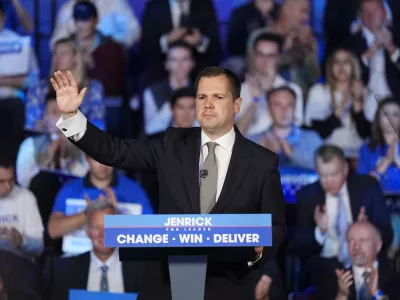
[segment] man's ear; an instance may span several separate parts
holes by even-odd
[[[240,112],[240,108],[242,103],[242,98],[241,97],[237,98],[234,102],[234,113],[237,114]]]

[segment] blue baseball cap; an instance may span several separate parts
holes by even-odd
[[[94,4],[86,0],[87,1],[79,1],[74,5],[73,12],[73,16],[74,20],[82,20],[86,21],[92,18],[97,18],[98,17],[97,10]]]

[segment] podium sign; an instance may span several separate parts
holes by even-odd
[[[230,215],[226,214],[216,215],[142,215],[138,216],[116,215],[105,215],[105,246],[110,247],[226,247],[233,247],[238,246],[242,247],[271,246],[272,240],[271,215],[267,214],[248,215],[244,214],[240,215]]]

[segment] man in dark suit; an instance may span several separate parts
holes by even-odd
[[[92,242],[93,250],[80,255],[60,260],[56,267],[53,282],[51,286],[51,300],[69,300],[69,290],[74,289],[120,293],[126,292],[133,293],[138,293],[139,289],[139,264],[131,262],[119,262],[118,251],[114,248],[108,248],[104,246],[104,216],[108,214],[117,214],[117,209],[109,198],[105,200],[97,200],[89,205],[86,211],[86,223],[85,221],[86,232]]]
[[[194,214],[199,213],[222,214],[243,214],[266,213],[272,214],[272,247],[257,248],[257,254],[254,248],[210,249],[206,252],[208,260],[205,296],[206,300],[223,299],[254,299],[255,285],[260,278],[262,264],[274,256],[285,236],[284,203],[276,154],[244,138],[234,126],[234,116],[241,110],[240,81],[231,71],[218,67],[208,67],[201,72],[195,82],[196,92],[196,107],[197,117],[201,128],[169,128],[162,139],[145,142],[131,141],[123,141],[97,129],[79,112],[78,108],[84,97],[85,89],[79,93],[73,75],[69,72],[65,75],[57,71],[51,81],[57,92],[58,105],[63,114],[58,123],[59,128],[81,149],[98,161],[115,167],[140,171],[150,170],[158,175],[160,197],[158,213],[163,214]],[[163,250],[161,260],[147,264],[143,274],[144,284],[140,294],[140,299],[171,299],[167,260],[167,250]],[[208,177],[200,178],[200,169],[208,169]],[[185,253],[195,250],[185,248]]]
[[[362,68],[362,75],[364,83],[370,88],[373,93],[380,97],[390,94],[400,97],[400,86],[398,83],[400,80],[400,51],[399,47],[400,43],[399,37],[395,33],[394,27],[388,27],[385,8],[382,0],[362,0],[359,7],[360,13],[361,25],[354,35],[350,37],[349,43],[359,57]]]
[[[319,287],[318,294],[322,299],[353,300],[362,300],[375,299],[383,300],[385,295],[391,299],[399,299],[399,296],[395,273],[388,265],[378,260],[378,255],[382,246],[382,240],[379,232],[370,222],[362,221],[352,224],[347,233],[348,249],[352,265],[347,269],[343,269],[338,265],[334,274],[333,272],[321,280],[322,286]]]
[[[144,11],[142,23],[142,30],[141,51],[145,58],[154,66],[163,62],[169,44],[182,40],[190,45],[197,50],[196,63],[196,67],[199,71],[204,67],[211,64],[217,64],[221,58],[221,49],[219,33],[219,26],[216,13],[211,0],[152,0],[147,3]]]

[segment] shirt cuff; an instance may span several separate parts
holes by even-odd
[[[207,36],[203,35],[202,34],[201,40],[199,44],[196,48],[199,53],[205,53],[207,51],[210,41],[210,40]]]
[[[167,35],[165,34],[160,37],[160,44],[161,50],[164,54],[167,53],[168,50]]]
[[[317,244],[323,245],[326,239],[326,234],[328,233],[322,233],[318,227],[319,226],[315,227],[315,240],[319,243]]]
[[[397,63],[398,60],[400,56],[400,50],[398,47],[395,52],[391,55],[391,59],[393,63]]]
[[[85,116],[78,110],[76,115],[73,117],[65,120],[63,116],[62,115],[58,121],[57,120],[56,126],[62,131],[64,135],[68,138],[72,137],[72,138],[76,143],[83,136],[86,131],[87,125],[87,120]]]

